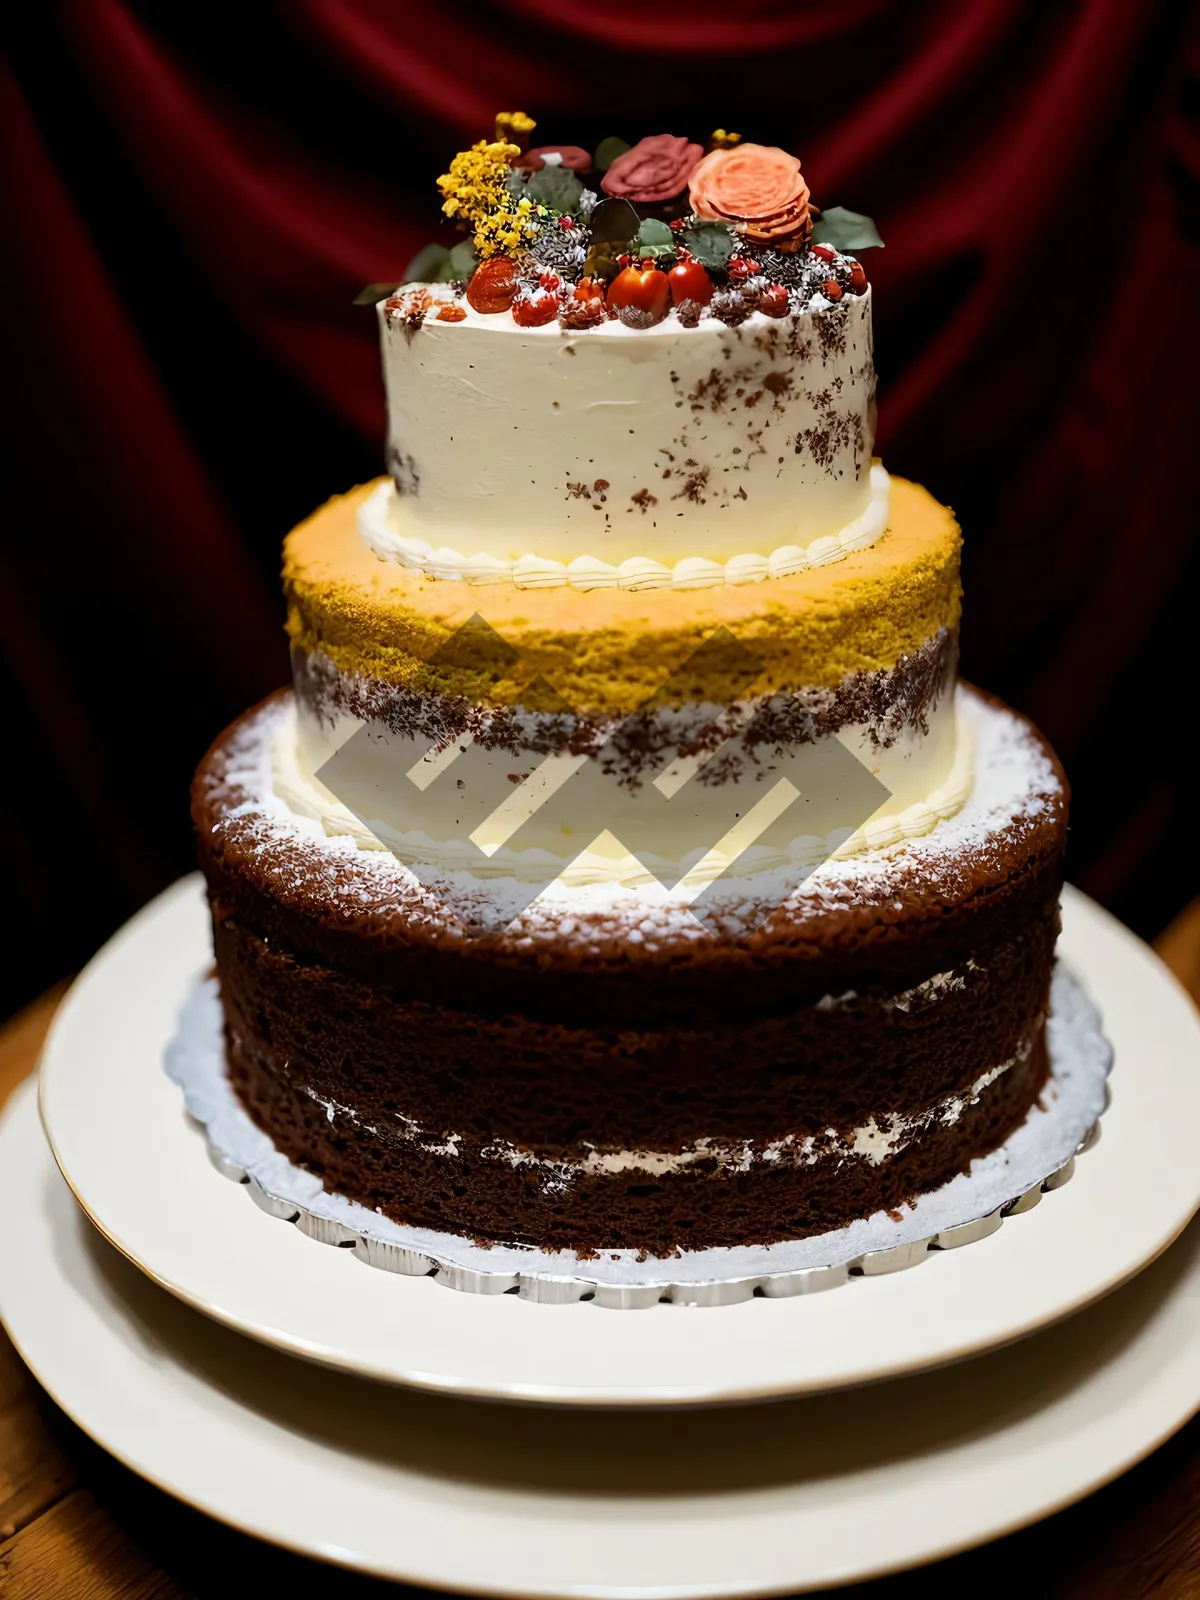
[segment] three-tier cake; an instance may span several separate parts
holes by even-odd
[[[469,231],[461,245],[424,252],[420,278],[379,298],[390,475],[332,501],[288,536],[284,565],[294,683],[222,734],[197,773],[193,814],[210,895],[231,1083],[251,1116],[284,1154],[335,1190],[397,1221],[475,1238],[574,1249],[674,1250],[800,1238],[915,1200],[997,1146],[1028,1115],[1047,1078],[1044,1033],[1066,825],[1066,784],[1052,752],[1027,721],[957,681],[959,531],[950,511],[876,462],[871,288],[855,252],[875,239],[867,219],[814,208],[795,157],[718,133],[706,148],[675,136],[527,150],[529,120],[515,114],[442,177],[446,212]]]

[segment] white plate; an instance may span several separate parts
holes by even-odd
[[[214,1324],[159,1290],[104,1243],[75,1206],[39,1134],[31,1092],[20,1093],[0,1126],[0,1313],[18,1349],[59,1404],[104,1447],[152,1482],[225,1522],[307,1554],[417,1584],[504,1596],[706,1597],[790,1593],[855,1580],[942,1557],[1033,1521],[1095,1489],[1148,1453],[1200,1407],[1200,1223],[1136,1280],[1084,1313],[1020,1344],[944,1371],[859,1390],[763,1406],[654,1415],[488,1405],[372,1383],[290,1358]],[[665,1312],[664,1318],[595,1314],[603,1330],[676,1324],[677,1336],[730,1320],[723,1312]],[[438,1302],[473,1303],[427,1285]],[[847,1290],[802,1305],[858,1298]],[[739,1368],[753,1368],[755,1349],[743,1349]]]
[[[582,1404],[716,1403],[803,1393],[881,1379],[953,1361],[1026,1334],[1103,1295],[1151,1261],[1183,1228],[1200,1201],[1194,1130],[1200,1123],[1200,1022],[1182,991],[1143,943],[1076,892],[1066,897],[1063,951],[1100,1001],[1116,1058],[1111,1106],[1099,1145],[1080,1160],[1075,1180],[983,1242],[933,1257],[916,1272],[859,1280],[828,1294],[700,1310],[670,1306],[621,1315],[588,1304],[548,1305],[447,1291],[431,1280],[382,1273],[255,1210],[239,1187],[216,1174],[160,1063],[188,985],[209,963],[207,919],[199,883],[190,879],[170,890],[119,933],[82,975],[59,1011],[42,1061],[42,1113],[61,1168],[84,1208],[109,1240],[158,1282],[209,1315],[272,1345],[362,1374],[459,1394]]]

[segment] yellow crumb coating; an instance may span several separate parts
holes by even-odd
[[[540,674],[576,711],[623,714],[643,703],[722,625],[764,662],[754,693],[835,686],[853,672],[888,669],[944,628],[956,629],[960,611],[959,530],[953,514],[919,485],[893,477],[889,528],[875,544],[824,567],[750,585],[696,590],[520,590],[508,583],[480,586],[424,576],[374,556],[357,532],[357,510],[375,483],[334,498],[287,536],[284,569],[289,634],[295,648],[327,656],[339,670],[410,687],[465,694],[481,702],[511,700],[514,686]],[[464,669],[451,659],[432,669],[427,663],[477,613],[519,654],[519,665]],[[689,683],[682,696],[727,699],[719,682]]]

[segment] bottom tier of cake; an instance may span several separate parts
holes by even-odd
[[[669,890],[612,885],[548,890],[504,932],[473,940],[387,851],[362,849],[290,810],[273,790],[270,740],[289,710],[283,694],[243,717],[213,747],[197,775],[193,811],[212,907],[230,1077],[247,1110],[283,1153],[337,1191],[398,1221],[478,1238],[579,1251],[632,1247],[654,1253],[801,1238],[902,1203],[944,1182],[1003,1141],[1038,1098],[1047,1074],[1044,1033],[1066,826],[1066,784],[1049,748],[1029,724],[986,696],[959,690],[975,744],[974,794],[960,812],[919,839],[817,867],[759,928],[738,917],[740,885],[722,886],[722,912],[703,928]]]

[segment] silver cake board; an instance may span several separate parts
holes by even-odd
[[[202,979],[187,1000],[165,1059],[167,1074],[181,1087],[187,1110],[204,1131],[212,1164],[225,1176],[244,1185],[260,1208],[325,1244],[349,1248],[368,1265],[399,1273],[431,1277],[445,1286],[478,1294],[514,1293],[528,1300],[559,1304],[586,1300],[612,1308],[641,1308],[664,1302],[699,1306],[732,1304],[755,1296],[780,1297],[820,1291],[858,1277],[892,1272],[916,1265],[933,1252],[985,1239],[1008,1217],[1028,1210],[1074,1175],[1075,1158],[1097,1141],[1113,1054],[1101,1031],[1099,1012],[1079,981],[1060,960],[1054,971],[1047,1031],[1050,1077],[1040,1101],[1000,1148],[973,1163],[970,1170],[892,1214],[882,1212],[819,1236],[767,1245],[682,1251],[668,1258],[644,1257],[636,1250],[607,1250],[596,1258],[498,1243],[487,1247],[465,1237],[399,1224],[323,1187],[319,1179],[286,1159],[246,1114],[227,1079],[220,1002],[215,978]]]

